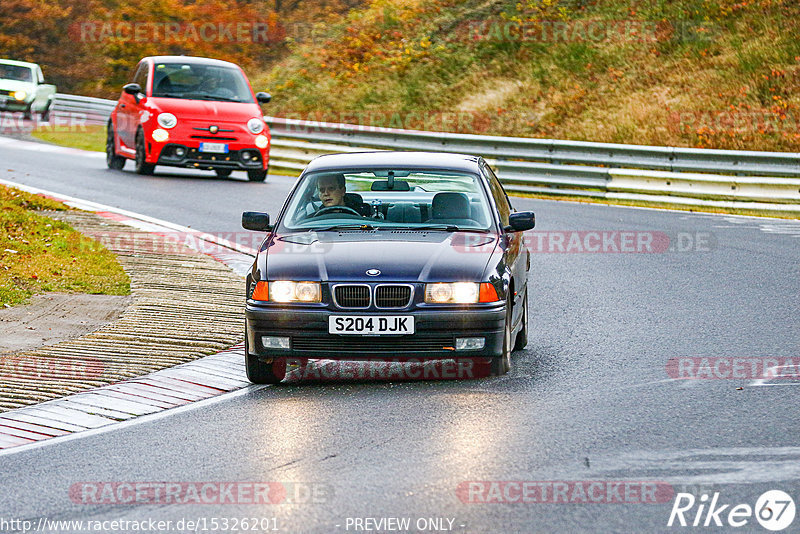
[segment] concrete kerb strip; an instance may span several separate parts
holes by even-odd
[[[245,375],[242,338],[241,278],[248,270],[256,251],[249,247],[169,222],[49,191],[0,180],[0,184],[53,198],[73,207],[94,213],[58,212],[49,214],[90,235],[105,232],[136,235],[149,235],[151,240],[179,233],[192,238],[180,243],[196,250],[174,251],[175,243],[156,245],[151,250],[131,249],[132,239],[104,244],[116,253],[131,278],[133,302],[120,318],[91,334],[32,351],[14,353],[13,357],[25,362],[42,362],[47,370],[67,366],[66,375],[58,379],[41,375],[42,367],[24,365],[0,386],[0,409],[12,409],[0,413],[0,449],[29,445],[55,436],[101,428],[238,390],[249,385]]]

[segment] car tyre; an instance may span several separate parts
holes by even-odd
[[[528,341],[528,293],[526,288],[524,300],[523,298],[522,309],[523,314],[522,323],[522,327],[518,333],[515,341],[514,350],[515,351],[524,349],[527,345]]]
[[[31,120],[33,119],[32,106],[32,104],[30,108],[29,106],[23,113],[23,116],[25,120]]]
[[[45,109],[42,111],[41,116],[41,120],[44,122],[49,122],[50,120],[50,116],[52,104],[52,101],[49,101]]]
[[[116,170],[121,170],[125,166],[126,158],[118,155],[115,150],[115,136],[113,124],[110,120],[107,127],[106,154],[106,162],[109,169]]]
[[[268,171],[267,170],[263,170],[257,169],[259,170],[248,170],[247,173],[249,181],[256,182],[262,182],[266,179]]]
[[[232,169],[215,169],[215,172],[218,178],[226,178],[230,176],[232,172]]]
[[[510,369],[511,365],[510,360],[510,356],[512,349],[512,326],[511,322],[512,314],[512,304],[510,300],[507,305],[507,312],[504,327],[503,346],[501,355],[498,357],[491,358],[490,369],[490,376],[500,376],[506,374]]]
[[[256,355],[246,354],[246,374],[249,381],[254,384],[278,384],[285,378],[286,370],[286,358],[276,358],[270,363],[261,362]]]
[[[147,162],[143,132],[139,130],[136,136],[136,150],[135,169],[137,174],[144,175],[151,175],[154,173],[155,165]]]
[[[278,384],[285,378],[287,362],[285,358],[275,358],[272,363],[267,363],[260,361],[257,355],[251,355],[249,351],[248,338],[247,332],[245,332],[245,353],[246,375],[249,381],[254,384]]]

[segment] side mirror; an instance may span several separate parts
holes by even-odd
[[[509,214],[509,225],[503,229],[507,232],[519,232],[529,230],[535,227],[535,214],[532,212],[518,212]]]
[[[142,90],[139,84],[135,83],[130,83],[123,86],[123,91],[131,95],[135,95],[140,93],[143,91]]]
[[[139,84],[135,83],[129,83],[122,87],[124,92],[133,96],[138,104],[140,100],[140,95],[142,94],[142,90]]]
[[[271,230],[269,214],[261,212],[243,212],[242,217],[242,228],[255,231],[269,231]]]
[[[261,104],[265,104],[270,102],[271,100],[271,96],[269,93],[263,92],[259,92],[255,94],[257,101]]]

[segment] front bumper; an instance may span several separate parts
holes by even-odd
[[[246,307],[247,341],[250,353],[265,359],[280,357],[329,359],[339,360],[431,358],[446,359],[476,357],[496,357],[502,353],[506,307],[504,303],[483,305],[475,309],[460,307],[414,309],[413,311],[372,311],[358,312],[333,310],[324,307],[260,305],[249,300]],[[328,318],[332,315],[410,315],[414,317],[415,333],[408,335],[336,335],[328,333]],[[486,341],[482,350],[455,350],[455,340],[459,337],[483,337]],[[290,350],[266,349],[262,343],[262,336],[290,337]]]
[[[200,152],[198,148],[178,143],[167,143],[162,147],[156,163],[160,165],[204,169],[259,170],[263,170],[268,162],[268,150],[259,149],[255,146],[238,149],[231,149],[228,153],[222,154]],[[183,154],[179,155],[179,149],[183,149]]]
[[[10,99],[4,104],[0,104],[0,111],[15,111],[17,112],[22,111],[26,111],[31,110],[32,102],[27,102]]]

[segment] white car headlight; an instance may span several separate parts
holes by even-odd
[[[19,101],[24,101],[28,94],[24,91],[20,90],[14,92],[13,95],[14,98]]]
[[[269,142],[267,137],[263,135],[258,135],[255,139],[255,143],[256,147],[260,149],[264,149],[268,146]]]
[[[455,282],[451,283],[432,283],[426,284],[425,293],[425,302],[438,304],[445,303],[470,304],[479,302],[480,290],[480,284],[471,282]]]
[[[269,296],[269,300],[275,302],[292,302],[315,303],[321,302],[321,286],[319,282],[273,281],[268,282]]]
[[[264,123],[262,119],[256,118],[251,118],[247,123],[248,130],[253,134],[257,134],[261,133],[264,129]]]
[[[159,113],[157,120],[158,124],[163,128],[167,129],[171,129],[177,125],[177,119],[174,114],[168,113]]]

